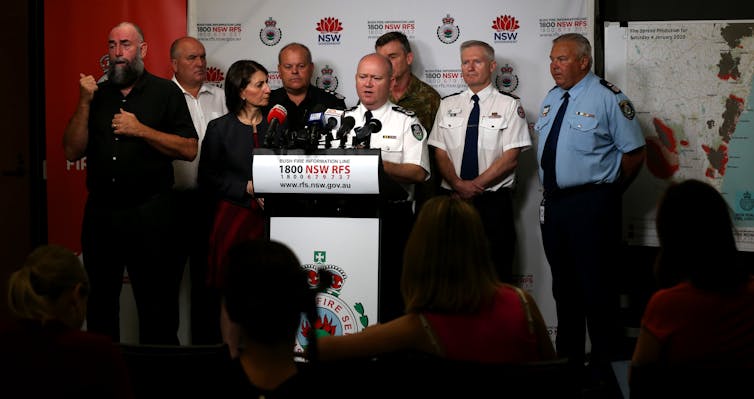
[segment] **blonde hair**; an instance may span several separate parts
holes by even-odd
[[[10,275],[8,290],[8,305],[12,313],[18,318],[44,321],[56,319],[66,322],[70,320],[72,310],[68,304],[63,303],[64,294],[71,292],[79,285],[81,294],[85,296],[88,292],[88,277],[78,257],[71,251],[66,248],[55,245],[44,245],[37,248],[28,255],[20,269]]]

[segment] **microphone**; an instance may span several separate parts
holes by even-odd
[[[287,110],[281,105],[277,104],[270,110],[267,117],[267,121],[269,125],[265,137],[265,146],[270,147],[272,143],[273,137],[277,135],[278,126],[284,123],[287,115]]]
[[[382,126],[381,122],[379,120],[372,118],[367,124],[360,128],[356,128],[356,134],[355,139],[360,141],[368,137],[373,133],[377,133],[381,130]]]
[[[351,116],[345,116],[342,120],[339,128],[336,133],[336,138],[341,139],[347,136],[348,132],[355,126],[355,118]]]
[[[355,126],[355,119],[351,116],[345,116],[342,120],[339,128],[336,133],[336,138],[340,140],[339,148],[345,148],[345,144],[348,136],[348,132]]]
[[[334,109],[330,109],[325,110],[322,121],[324,128],[328,133],[334,130],[339,129],[344,112],[343,110]]]

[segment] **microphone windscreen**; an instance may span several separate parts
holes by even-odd
[[[274,119],[278,120],[278,123],[281,124],[285,121],[287,115],[287,111],[282,105],[276,104],[269,112],[267,118],[267,123],[272,123],[273,118]]]

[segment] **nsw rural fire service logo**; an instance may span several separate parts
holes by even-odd
[[[271,16],[265,22],[265,27],[261,29],[259,33],[259,37],[262,43],[268,46],[273,46],[279,43],[282,37],[282,32],[277,26],[277,21],[273,20]]]
[[[454,19],[449,14],[444,18],[442,20],[442,25],[437,27],[437,36],[440,41],[446,44],[450,44],[455,42],[459,38],[460,30],[458,26],[454,25]]]
[[[328,66],[330,65],[325,65],[325,67],[320,71],[322,75],[316,78],[316,86],[322,89],[329,91],[335,91],[338,86],[338,81],[337,77],[333,75],[334,70]]]
[[[514,91],[518,86],[519,82],[517,75],[513,75],[514,68],[509,64],[504,64],[500,69],[500,73],[496,78],[495,82],[498,89],[499,90],[506,93],[510,93]]]
[[[365,313],[363,305],[358,303],[349,304],[339,296],[348,278],[344,270],[339,266],[327,263],[326,251],[314,251],[312,263],[301,265],[307,274],[309,286],[313,288],[320,287],[322,271],[328,272],[331,277],[323,292],[319,293],[316,300],[317,310],[317,318],[313,325],[303,316],[296,340],[295,350],[301,353],[308,345],[307,336],[313,331],[315,337],[328,336],[337,336],[356,333],[367,327],[369,323],[369,318]]]

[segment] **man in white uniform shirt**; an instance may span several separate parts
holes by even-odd
[[[177,255],[188,259],[191,278],[191,344],[209,344],[221,342],[219,326],[219,295],[206,288],[208,234],[211,221],[211,205],[198,189],[197,180],[198,165],[201,153],[201,144],[209,121],[227,113],[224,91],[216,86],[206,83],[207,73],[206,51],[201,42],[194,38],[186,36],[174,41],[169,50],[174,74],[173,80],[183,92],[191,117],[199,138],[199,152],[193,161],[173,161],[175,179],[174,190],[184,215],[196,215],[196,219],[185,219],[179,229],[181,253]]]
[[[497,91],[492,85],[491,78],[497,66],[493,49],[489,44],[479,41],[466,41],[461,46],[462,75],[469,89],[449,96],[442,100],[436,116],[429,143],[434,149],[439,172],[443,180],[441,186],[447,194],[457,196],[470,201],[480,214],[490,243],[491,253],[499,278],[505,282],[512,282],[512,269],[516,237],[513,214],[511,190],[515,183],[515,172],[520,152],[531,146],[531,140],[524,111],[517,97]]]
[[[356,75],[356,89],[360,104],[346,111],[344,117],[352,116],[355,120],[355,128],[348,133],[347,144],[351,145],[358,132],[368,124],[368,119],[377,119],[381,124],[381,130],[368,136],[368,148],[381,148],[382,163],[385,174],[403,188],[396,193],[391,195],[382,194],[380,204],[381,221],[380,256],[379,318],[381,323],[403,315],[403,304],[400,292],[400,282],[403,248],[413,225],[414,216],[413,209],[414,184],[426,181],[429,177],[430,171],[426,132],[413,112],[392,104],[389,100],[390,89],[394,81],[390,60],[381,55],[374,53],[364,56],[359,62]]]

